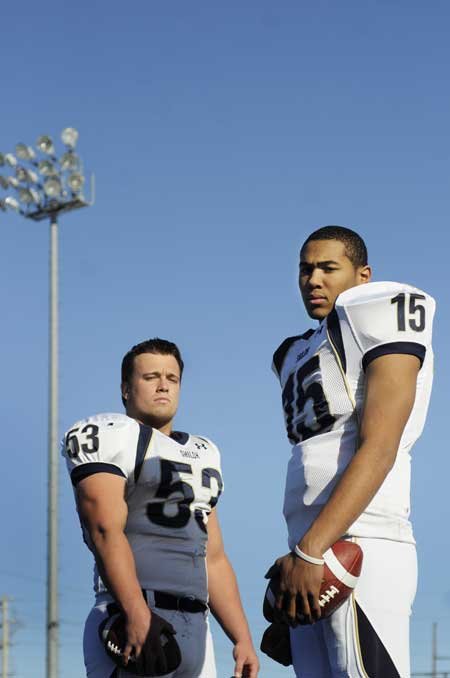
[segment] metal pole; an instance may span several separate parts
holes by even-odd
[[[59,632],[58,605],[58,554],[57,550],[58,540],[58,457],[59,453],[58,438],[58,226],[56,213],[51,216],[50,227],[50,312],[49,409],[48,454],[49,458],[48,477],[48,537],[47,602],[47,678],[58,678],[58,648]]]
[[[2,601],[2,626],[3,630],[2,639],[2,678],[7,678],[8,674],[8,665],[9,643],[9,633],[8,610],[8,598],[3,596]]]
[[[432,626],[432,674],[433,678],[436,678],[437,674],[437,624],[435,621]]]

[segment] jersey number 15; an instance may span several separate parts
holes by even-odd
[[[401,293],[391,299],[391,304],[397,304],[397,315],[398,331],[406,331],[406,297],[409,297],[408,311],[409,315],[408,320],[408,324],[411,330],[418,332],[424,331],[425,327],[426,316],[425,311],[425,306],[418,302],[425,299],[425,296],[420,294],[409,294]]]

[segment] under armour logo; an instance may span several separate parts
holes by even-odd
[[[203,443],[201,443],[195,442],[195,447],[196,445],[197,449],[207,449],[207,446]]]

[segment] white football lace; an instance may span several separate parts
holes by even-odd
[[[108,641],[108,649],[113,653],[117,655],[122,656],[123,654],[119,647],[110,641]],[[130,654],[129,658],[129,662],[135,662],[136,660],[134,656]]]
[[[320,608],[321,607],[323,607],[335,597],[335,595],[339,594],[339,590],[336,586],[332,585],[320,596],[319,601]]]
[[[122,655],[122,653],[119,647],[110,641],[108,641],[108,649],[113,653],[117,655]]]

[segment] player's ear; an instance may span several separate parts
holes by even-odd
[[[128,400],[129,390],[127,382],[122,382],[121,385],[121,391],[122,397],[124,400]]]
[[[359,280],[359,284],[364,284],[370,282],[372,275],[372,271],[370,266],[369,265],[365,265],[365,266],[358,267],[358,271],[357,272]]]

